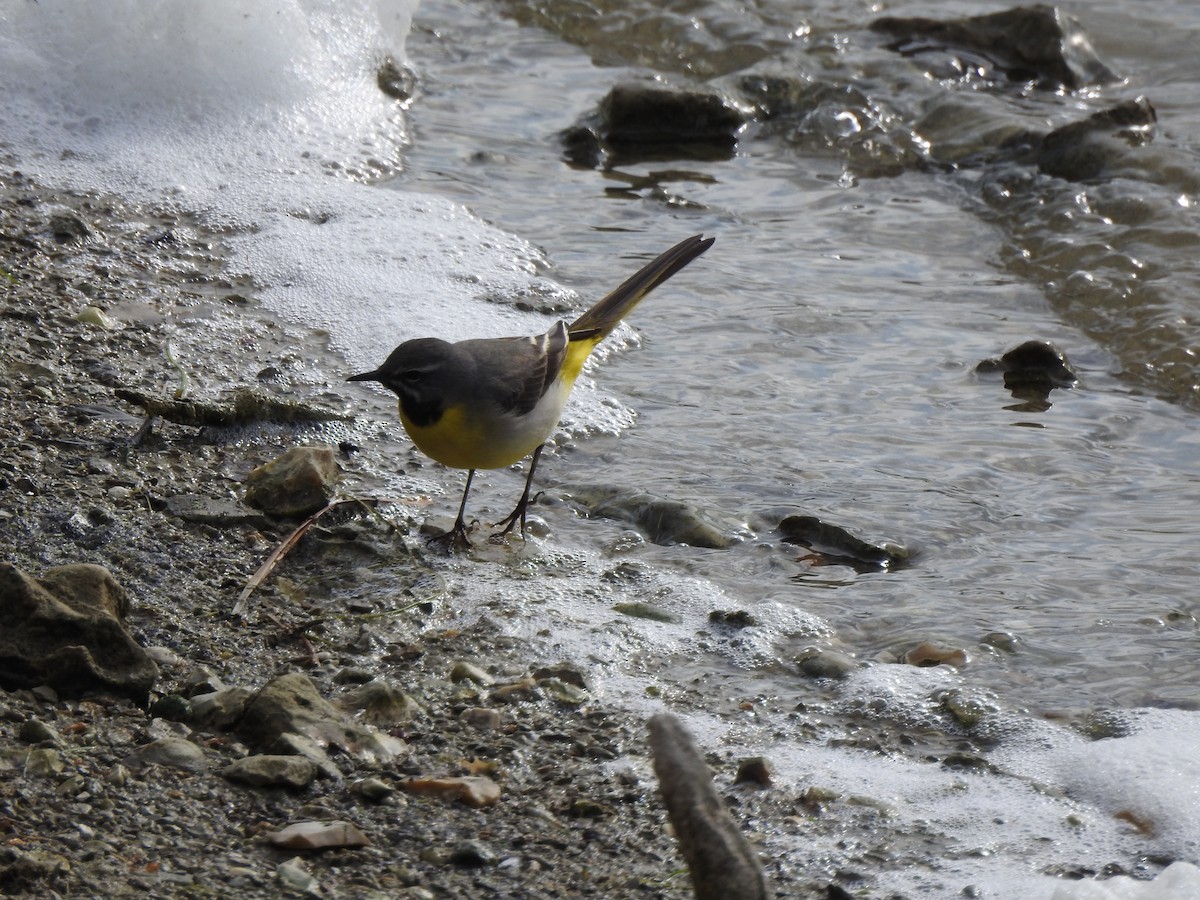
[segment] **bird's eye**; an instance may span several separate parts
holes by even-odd
[[[405,382],[410,383],[416,383],[422,380],[424,376],[424,371],[413,368],[404,370],[400,374],[400,379]]]

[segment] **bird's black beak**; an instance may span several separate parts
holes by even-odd
[[[379,370],[374,370],[369,372],[353,375],[346,379],[348,381],[381,381]]]

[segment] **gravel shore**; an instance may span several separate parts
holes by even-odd
[[[287,426],[243,431],[236,436],[159,420],[146,430],[141,412],[116,398],[118,389],[169,399],[181,392],[219,402],[247,384],[262,394],[341,411],[339,397],[294,350],[317,339],[279,324],[256,307],[251,280],[225,271],[220,238],[180,213],[132,207],[117,198],[52,189],[23,176],[10,158],[0,176],[3,209],[2,434],[0,528],[7,562],[36,579],[55,566],[90,563],[105,567],[129,597],[128,628],[161,670],[152,694],[139,702],[101,691],[65,697],[48,687],[4,685],[0,701],[0,893],[13,896],[684,897],[692,893],[650,770],[644,722],[591,700],[585,672],[570,665],[542,671],[484,618],[466,627],[409,587],[429,577],[420,540],[407,540],[378,517],[351,513],[311,531],[258,593],[244,619],[229,614],[246,581],[295,524],[273,521],[242,503],[245,475],[298,441]],[[300,678],[350,722],[390,742],[386,752],[368,752],[351,740],[329,740],[309,773],[245,784],[235,766],[263,749],[213,697],[240,703],[283,675]],[[351,824],[365,844],[299,851],[271,834],[303,822]],[[497,796],[482,800],[439,785],[454,778],[488,786]],[[380,571],[394,587],[391,601],[378,600]],[[738,789],[747,815],[758,802],[750,789]]]

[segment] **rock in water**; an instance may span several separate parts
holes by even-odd
[[[652,717],[649,722],[650,740],[661,793],[690,873],[697,900],[765,900],[770,896],[760,862],[752,847],[730,816],[712,784],[711,774],[686,729],[675,716],[663,714]]]
[[[92,691],[112,691],[143,702],[159,676],[158,668],[126,629],[123,620],[129,608],[128,597],[106,568],[86,563],[50,568],[39,580],[8,563],[0,564],[0,613],[6,626],[0,632],[0,685],[10,689],[49,685],[62,695],[77,695]]]

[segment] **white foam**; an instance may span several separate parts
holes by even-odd
[[[91,0],[7,3],[0,11],[0,118],[22,168],[55,183],[110,191],[136,201],[177,205],[230,230],[235,269],[253,275],[264,301],[289,318],[327,330],[357,370],[376,366],[400,340],[433,333],[447,338],[532,332],[549,326],[544,319],[480,297],[513,295],[526,287],[542,260],[531,247],[443,199],[379,187],[369,182],[399,170],[408,135],[401,103],[378,88],[377,71],[385,59],[400,61],[416,0],[355,0],[336,4],[307,0],[247,4],[233,0]]]

